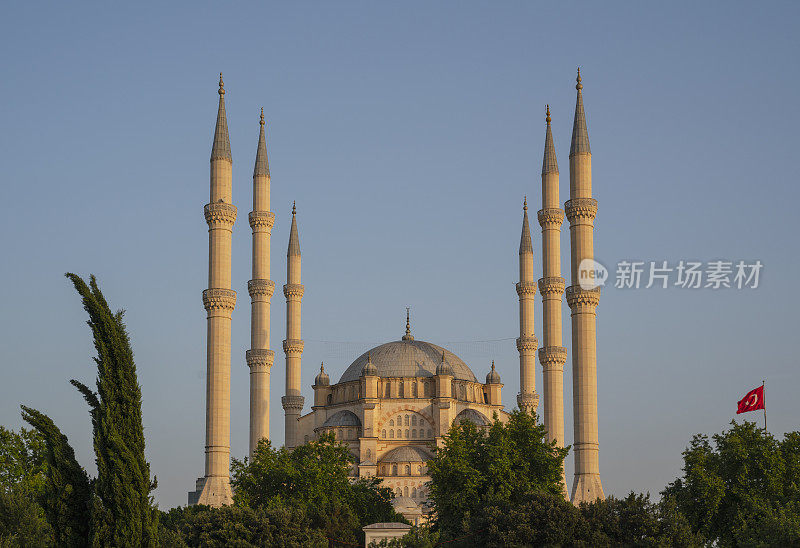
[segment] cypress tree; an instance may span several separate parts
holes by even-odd
[[[34,410],[23,407],[23,417],[44,435],[48,445],[48,452],[53,455],[51,484],[56,491],[62,485],[73,485],[72,491],[68,494],[69,502],[54,498],[47,506],[48,515],[65,522],[64,534],[74,541],[65,541],[65,545],[76,546],[90,544],[94,546],[158,546],[158,515],[149,492],[156,488],[155,478],[151,483],[149,466],[144,455],[145,444],[141,410],[141,393],[129,338],[123,319],[124,311],[112,312],[97,284],[95,277],[91,276],[88,284],[76,274],[67,273],[66,277],[70,279],[81,297],[84,308],[87,312],[97,354],[94,360],[97,366],[96,392],[77,380],[71,381],[89,405],[98,476],[90,483],[86,474],[75,460],[74,453],[67,440],[49,418]],[[82,521],[83,529],[77,528],[77,521]]]
[[[102,546],[156,546],[158,541],[158,522],[150,491],[155,488],[155,481],[151,482],[149,465],[144,456],[145,445],[141,411],[141,393],[129,338],[123,319],[124,310],[113,313],[98,286],[95,277],[91,275],[88,286],[78,275],[66,273],[82,298],[83,305],[89,316],[87,323],[92,331],[97,355],[94,359],[97,366],[96,393],[76,380],[71,381],[83,395],[89,405],[93,425],[94,443],[98,475],[94,485],[94,498],[92,512],[92,544]]]
[[[59,546],[78,547],[87,546],[89,541],[89,515],[91,496],[91,485],[88,475],[75,459],[74,452],[66,437],[46,414],[22,405],[22,418],[41,433],[44,439],[46,448],[45,452],[47,463],[45,486],[41,502],[48,522],[53,529],[55,544]]]

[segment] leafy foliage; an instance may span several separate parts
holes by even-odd
[[[351,481],[349,474],[354,460],[345,445],[338,443],[332,435],[324,435],[290,451],[285,448],[273,449],[268,440],[262,440],[254,453],[252,460],[234,461],[232,465],[232,482],[235,504],[240,507],[259,508],[294,508],[303,510],[310,519],[313,527],[323,530],[326,536],[349,542],[363,539],[362,526],[376,522],[405,521],[401,515],[396,513],[391,505],[392,493],[389,488],[380,487],[379,480],[373,478]]]
[[[123,312],[112,313],[93,276],[87,285],[78,275],[67,273],[68,277],[82,298],[83,305],[89,316],[87,323],[92,331],[97,355],[94,359],[97,366],[96,392],[76,380],[71,381],[89,404],[98,474],[97,479],[90,483],[84,469],[75,461],[74,453],[66,438],[46,415],[23,406],[23,417],[43,435],[48,451],[48,485],[45,508],[48,519],[55,532],[57,542],[69,545],[122,545],[155,546],[158,542],[158,516],[149,494],[156,484],[150,481],[149,465],[144,456],[145,443],[141,415],[141,394],[129,338],[122,318]]]
[[[329,546],[327,540],[320,530],[312,527],[309,519],[302,510],[289,508],[256,508],[229,506],[215,509],[203,506],[196,506],[185,508],[175,508],[161,515],[161,543],[163,547],[196,546],[212,547],[219,546],[254,547],[258,546],[293,547],[322,547]]]
[[[563,459],[569,451],[546,441],[546,432],[543,426],[537,423],[535,416],[515,410],[506,425],[496,419],[487,432],[468,422],[453,426],[445,437],[443,445],[427,465],[431,479],[431,498],[436,508],[436,526],[446,540],[472,533],[475,529],[473,523],[489,504],[507,504],[512,506],[524,503],[530,492],[542,492],[561,496],[564,491],[562,476]]]
[[[48,416],[28,407],[22,406],[22,418],[36,429],[43,438],[46,448],[46,480],[41,499],[47,520],[53,531],[55,544],[66,546],[86,546],[89,535],[89,522],[88,517],[91,504],[91,483],[87,474],[77,461],[67,438],[58,428]]]
[[[693,530],[703,535],[707,541],[723,546],[746,545],[800,545],[800,432],[787,433],[781,442],[751,422],[740,424],[733,420],[730,429],[712,437],[713,447],[706,435],[696,435],[683,453],[684,462],[683,475],[669,485],[662,494],[667,498],[673,499],[681,512],[686,515]]]
[[[44,440],[37,431],[22,428],[18,433],[0,426],[0,546],[51,546],[53,542],[53,534],[46,520],[43,509],[38,502],[44,493],[46,484],[46,450]]]

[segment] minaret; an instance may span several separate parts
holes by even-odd
[[[249,222],[252,229],[252,278],[248,283],[248,289],[251,299],[251,345],[246,354],[247,364],[250,370],[250,424],[249,451],[251,458],[260,440],[269,437],[270,373],[274,360],[274,352],[269,349],[270,339],[270,304],[274,291],[274,283],[270,278],[271,232],[275,217],[270,210],[271,181],[265,139],[264,116],[262,107],[260,118],[260,131],[253,176],[253,210],[249,215]]]
[[[580,284],[579,272],[583,261],[593,260],[593,224],[597,211],[597,202],[592,196],[591,154],[583,105],[581,77],[578,69],[577,84],[577,98],[569,160],[570,164],[570,197],[564,208],[570,224],[571,254],[571,286],[566,289],[566,298],[571,309],[573,384],[575,474],[571,498],[574,504],[604,497],[599,472],[599,456],[597,400],[596,325],[596,308],[599,302],[600,288],[590,286],[584,290]]]
[[[538,283],[542,298],[543,314],[543,347],[539,349],[539,359],[543,370],[544,424],[547,431],[547,442],[555,441],[559,447],[564,447],[564,423],[563,370],[567,357],[566,348],[562,347],[562,298],[565,288],[565,280],[561,277],[560,244],[561,231],[564,215],[559,202],[559,173],[551,128],[551,118],[548,104],[546,111],[546,134],[542,170],[542,209],[538,211],[538,218],[542,231],[543,276]],[[562,471],[562,475],[566,493],[566,481]]]
[[[232,159],[225,111],[223,79],[220,73],[218,114],[211,156],[210,177],[210,203],[204,207],[205,218],[209,227],[209,271],[208,288],[203,293],[203,301],[207,314],[207,371],[205,477],[197,503],[216,507],[233,503],[229,477],[230,455],[230,412],[231,316],[236,303],[236,292],[231,289],[231,246],[232,230],[238,210],[232,203]]]
[[[299,419],[304,403],[304,399],[301,395],[301,359],[304,346],[304,342],[301,338],[301,303],[304,292],[304,287],[301,283],[301,256],[296,217],[296,207],[293,203],[291,228],[287,256],[287,283],[283,288],[286,299],[286,338],[283,342],[283,347],[286,357],[286,382],[285,395],[282,399],[282,405],[285,412],[285,446],[290,449],[295,447],[300,443],[299,436]]]
[[[539,396],[535,390],[535,359],[538,343],[534,331],[534,298],[536,291],[536,285],[533,269],[533,250],[531,240],[527,210],[527,200],[525,200],[523,210],[523,221],[519,253],[519,283],[515,286],[519,297],[520,335],[516,342],[520,361],[520,392],[517,399],[519,409],[527,413],[535,412],[538,406]]]

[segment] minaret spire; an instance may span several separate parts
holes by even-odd
[[[223,81],[220,73],[219,90],[219,107],[211,156],[210,175],[210,202],[203,208],[208,227],[209,251],[208,288],[203,293],[203,301],[207,314],[207,367],[206,422],[205,476],[197,482],[197,491],[189,494],[189,504],[197,503],[216,507],[233,503],[229,477],[230,453],[230,382],[231,318],[236,302],[236,292],[231,289],[231,242],[232,230],[237,214],[237,209],[232,203],[232,162],[225,111]]]
[[[573,398],[575,474],[572,489],[572,503],[577,504],[604,498],[599,471],[599,456],[597,398],[596,311],[600,296],[600,287],[582,286],[579,269],[582,262],[594,259],[593,232],[598,202],[592,198],[592,160],[583,106],[581,77],[578,71],[577,84],[577,97],[570,153],[570,200],[565,203],[565,211],[570,224],[571,250],[571,286],[566,289],[567,302],[571,309],[573,386]]]
[[[219,93],[219,102],[217,119],[212,147],[211,160],[222,159],[231,162],[232,160],[229,136],[226,115],[224,96],[226,92],[224,88],[222,73],[220,73],[218,95]]]
[[[523,207],[523,219],[519,253],[519,282],[516,286],[519,301],[520,335],[516,342],[519,354],[520,368],[520,391],[517,397],[518,408],[522,411],[528,413],[535,413],[540,398],[535,389],[535,361],[538,342],[534,332],[534,299],[536,291],[536,283],[534,277],[533,266],[534,258],[527,209],[527,201],[525,197]]]
[[[283,289],[286,300],[286,339],[283,344],[286,360],[286,382],[285,395],[282,399],[282,405],[285,412],[285,444],[287,448],[293,448],[300,444],[299,433],[299,418],[305,401],[301,393],[301,360],[304,346],[304,342],[301,337],[301,304],[304,291],[304,287],[301,282],[301,257],[299,237],[296,216],[296,204],[293,202],[292,219],[287,256],[287,282]]]
[[[249,222],[252,229],[252,278],[248,283],[248,289],[251,299],[251,347],[245,354],[250,373],[250,423],[249,452],[251,459],[260,439],[269,439],[270,380],[271,368],[274,362],[274,352],[269,348],[270,338],[270,318],[271,298],[274,293],[274,283],[270,278],[271,246],[271,231],[274,224],[275,215],[270,210],[271,181],[267,159],[263,106],[259,120],[260,130],[253,176],[253,209],[249,216]]]
[[[546,129],[542,175],[542,207],[537,216],[542,230],[543,277],[538,280],[539,291],[542,297],[543,317],[543,345],[538,352],[539,360],[542,367],[543,414],[548,443],[555,440],[559,447],[564,447],[563,371],[568,352],[562,347],[561,312],[565,281],[561,276],[560,249],[561,227],[565,213],[560,209],[559,188],[559,175],[555,149],[550,124],[551,120],[549,106],[546,111]],[[565,475],[562,467],[562,481],[564,485],[564,496],[567,496]]]

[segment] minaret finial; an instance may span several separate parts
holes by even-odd
[[[523,211],[527,211],[528,208],[527,203],[527,197],[525,194],[524,199]]]
[[[413,341],[414,339],[415,338],[411,335],[410,324],[410,307],[406,307],[407,312],[406,327],[405,335],[402,338],[402,340]]]
[[[296,201],[293,201],[292,215],[296,215]]]
[[[547,104],[546,107],[546,122],[548,126],[550,125],[551,121],[550,111],[549,108],[549,104]]]
[[[578,91],[582,90],[583,87],[581,83],[580,68],[579,66],[577,69],[576,88]]]
[[[260,125],[263,126],[265,125],[264,116],[264,112],[263,107],[261,107],[260,120]]]
[[[219,88],[218,92],[220,96],[223,96],[225,93],[223,78],[221,71],[220,73],[219,84]]]

